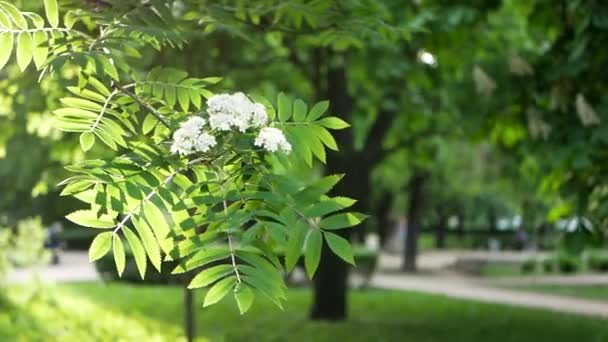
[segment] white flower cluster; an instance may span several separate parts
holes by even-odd
[[[250,128],[261,128],[254,142],[255,146],[261,147],[270,152],[290,152],[292,147],[281,130],[271,127],[265,127],[268,121],[268,116],[265,108],[262,104],[253,102],[244,94],[239,92],[232,94],[221,94],[211,97],[207,103],[208,123],[210,128],[215,131],[228,131],[235,129],[243,133]],[[206,152],[217,144],[216,138],[203,129],[207,123],[205,119],[195,116],[181,124],[180,128],[173,133],[173,143],[171,147],[171,152],[186,155],[198,152]]]
[[[249,127],[262,127],[267,123],[268,117],[265,107],[261,104],[252,102],[245,94],[239,92],[232,94],[222,94],[216,95],[210,98],[207,103],[208,104],[209,124],[214,129],[222,131],[227,131],[235,128],[244,133]]]
[[[173,143],[171,147],[171,153],[178,153],[182,155],[188,155],[197,152],[206,152],[211,148],[217,144],[215,137],[202,130],[206,122],[202,117],[195,116],[181,124],[180,128],[174,132],[173,139]]]
[[[259,134],[255,140],[253,145],[257,146],[262,147],[271,152],[281,151],[286,152],[290,152],[292,148],[291,144],[287,141],[282,131],[276,128],[270,127],[265,127],[260,130]]]

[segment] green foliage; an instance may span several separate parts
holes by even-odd
[[[332,197],[328,194],[342,176],[329,176],[313,182],[304,182],[284,171],[301,162],[312,168],[314,160],[326,163],[326,148],[337,150],[337,144],[330,131],[347,128],[348,124],[337,117],[325,116],[329,104],[325,100],[310,107],[303,101],[279,92],[275,107],[267,99],[237,94],[239,103],[220,103],[225,95],[213,95],[221,77],[192,77],[184,70],[158,67],[146,72],[133,62],[143,56],[137,51],[146,48],[182,47],[185,35],[170,7],[161,0],[130,8],[112,20],[85,9],[67,9],[64,27],[60,27],[57,1],[44,1],[49,28],[38,15],[22,11],[2,1],[0,14],[8,13],[11,21],[1,20],[0,43],[16,47],[16,62],[23,72],[33,59],[43,80],[49,74],[59,77],[71,71],[77,76],[77,83],[66,86],[69,96],[60,96],[61,107],[53,111],[56,127],[65,132],[78,133],[81,149],[88,153],[98,149],[98,141],[115,151],[112,157],[84,160],[66,168],[74,175],[61,183],[63,196],[75,196],[85,207],[66,216],[72,223],[102,231],[93,239],[89,250],[89,260],[99,260],[111,251],[118,275],[122,275],[127,266],[127,250],[132,254],[140,276],[145,278],[148,261],[160,273],[165,261],[175,262],[172,274],[197,273],[189,287],[209,287],[203,306],[215,304],[231,293],[242,314],[250,308],[256,295],[262,294],[281,308],[286,289],[282,276],[283,268],[275,250],[287,250],[286,267],[290,270],[304,253],[308,275],[312,277],[319,263],[323,238],[334,252],[348,262],[354,263],[352,248],[347,240],[328,231],[356,226],[366,217],[362,214],[345,212],[356,201],[341,197]],[[212,117],[212,100],[220,104],[215,107],[224,117]],[[253,116],[244,123],[239,115]],[[200,141],[205,133],[210,141]],[[116,11],[125,10],[117,3]]]

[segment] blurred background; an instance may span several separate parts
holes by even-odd
[[[111,256],[90,265],[86,252],[97,231],[74,226],[63,217],[79,207],[76,199],[61,196],[59,182],[70,175],[64,166],[85,159],[76,135],[59,132],[54,126],[52,114],[66,88],[77,80],[76,73],[39,81],[33,68],[22,74],[13,62],[0,71],[0,341],[168,341],[192,339],[203,341],[478,341],[603,341],[608,340],[608,254],[606,236],[608,212],[608,105],[605,67],[608,63],[608,5],[596,0],[486,0],[452,1],[439,0],[195,1],[166,1],[176,17],[210,23],[205,29],[187,29],[185,34],[190,43],[179,49],[141,51],[140,68],[145,71],[159,65],[187,70],[193,77],[224,75],[220,89],[241,90],[274,98],[280,90],[311,102],[328,99],[331,112],[353,125],[336,136],[341,150],[328,155],[328,164],[291,171],[306,179],[325,174],[346,173],[334,193],[359,199],[355,209],[371,216],[363,225],[345,233],[355,245],[356,268],[351,268],[325,251],[315,280],[308,283],[301,268],[286,276],[292,288],[283,312],[261,298],[244,317],[230,300],[203,310],[200,291],[187,291],[181,278],[155,273],[140,281],[133,259],[128,259],[125,275],[118,280]],[[92,11],[107,11],[119,1],[82,0],[81,5]],[[42,1],[8,0],[23,9],[41,12]],[[114,154],[99,143],[89,152],[100,159]],[[123,0],[123,7],[139,1]]]

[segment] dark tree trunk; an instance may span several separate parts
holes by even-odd
[[[392,197],[390,193],[386,192],[381,195],[375,208],[374,212],[374,216],[376,220],[377,227],[377,231],[380,239],[380,245],[383,246],[390,235],[392,229],[389,215],[392,203]]]
[[[194,320],[195,322],[194,303],[194,296],[193,291],[187,288],[188,281],[184,288],[184,329],[186,338],[188,342],[193,342],[195,337],[195,325]]]
[[[310,317],[315,320],[344,320],[347,315],[347,289],[348,265],[332,253],[325,243],[322,249],[322,258],[314,278],[314,297]],[[347,79],[345,61],[340,65],[329,69],[327,73],[327,90],[326,97],[330,102],[331,112],[344,118],[348,118],[352,109],[352,103],[347,91]],[[335,154],[329,158],[326,173],[330,174],[345,173],[349,168],[349,157],[352,157],[352,133],[347,130],[343,130],[334,135],[343,153]],[[356,186],[353,187],[353,181],[360,177],[356,174],[349,174],[339,183],[334,191],[347,196],[353,196],[353,191],[356,195]],[[340,235],[348,239],[350,234],[350,230],[340,230]]]
[[[409,272],[415,272],[417,268],[416,265],[417,251],[417,243],[418,233],[421,215],[422,213],[424,185],[426,181],[426,175],[417,171],[411,179],[409,183],[409,198],[407,218],[407,227],[405,244],[403,266],[404,271]]]
[[[380,111],[374,124],[371,128],[364,148],[360,150],[355,149],[352,129],[346,129],[335,132],[335,137],[340,149],[340,152],[330,152],[326,169],[326,174],[345,174],[343,180],[334,188],[333,193],[337,195],[350,197],[358,200],[352,210],[367,213],[371,213],[370,196],[370,175],[374,166],[382,157],[382,143],[385,134],[392,123],[393,112]],[[313,281],[314,294],[313,303],[310,314],[311,319],[336,321],[345,319],[347,315],[347,282],[349,266],[331,252],[325,243],[322,250],[322,258]],[[330,113],[340,117],[348,122],[352,122],[353,101],[348,92],[347,67],[346,57],[326,50],[315,51],[314,60],[315,72],[326,76],[318,78],[316,94],[330,101]],[[353,230],[346,229],[337,232],[348,240]],[[363,226],[354,228],[357,232],[363,232]],[[328,65],[322,69],[321,65]]]
[[[444,249],[445,247],[446,227],[445,229],[447,222],[447,215],[440,213],[439,216],[439,220],[435,230],[435,247],[438,249]]]

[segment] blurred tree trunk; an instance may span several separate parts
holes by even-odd
[[[390,213],[392,202],[392,196],[388,191],[382,194],[374,207],[373,215],[376,221],[377,229],[378,234],[380,239],[380,244],[382,247],[386,243],[387,239],[390,235],[393,227],[391,226]]]
[[[186,338],[188,342],[193,342],[195,337],[195,326],[194,299],[194,295],[192,290],[187,287],[192,277],[189,273],[185,278],[183,295],[184,301],[184,330]]]
[[[332,253],[328,246],[323,244],[321,261],[314,278],[314,296],[312,308],[310,315],[311,319],[320,320],[344,320],[347,315],[347,281],[349,268],[347,264]],[[330,112],[348,120],[352,107],[352,102],[348,94],[346,68],[345,62],[343,58],[339,66],[331,67],[327,72],[327,88],[326,97],[330,102]],[[352,145],[352,132],[348,129],[337,132],[335,137],[342,153],[337,153],[330,158],[326,170],[326,174],[338,174],[350,171],[350,165],[355,157]],[[365,185],[365,171],[358,173],[349,173],[336,187],[334,191],[343,195],[357,198],[358,193],[357,188]],[[346,229],[336,232],[349,240],[351,230]]]
[[[370,196],[370,175],[377,162],[383,158],[382,149],[382,142],[385,134],[392,122],[393,113],[380,111],[369,132],[365,145],[359,150],[355,149],[353,132],[351,128],[338,131],[335,135],[340,151],[331,153],[326,168],[326,174],[345,174],[344,179],[334,188],[333,193],[353,198],[358,200],[352,209],[365,213],[372,212]],[[313,320],[329,320],[333,321],[346,319],[347,313],[347,285],[349,266],[339,258],[324,243],[321,260],[313,281],[314,296],[310,316]],[[325,82],[318,81],[316,92],[319,99],[325,98],[330,101],[330,113],[352,123],[353,100],[348,92],[347,62],[345,55],[333,54],[326,50],[315,51],[314,58],[315,72],[324,75]],[[352,229],[346,229],[336,232],[349,240],[354,230],[363,235],[364,226]],[[327,69],[324,74],[320,65],[326,65]]]
[[[416,272],[417,246],[417,242],[419,226],[422,212],[424,196],[424,186],[427,178],[426,174],[420,171],[416,171],[410,180],[409,185],[409,196],[407,218],[407,227],[404,252],[403,269],[407,272]]]
[[[447,220],[447,216],[444,211],[440,209],[438,214],[439,218],[435,230],[435,247],[438,249],[444,249],[445,247],[446,230]]]

